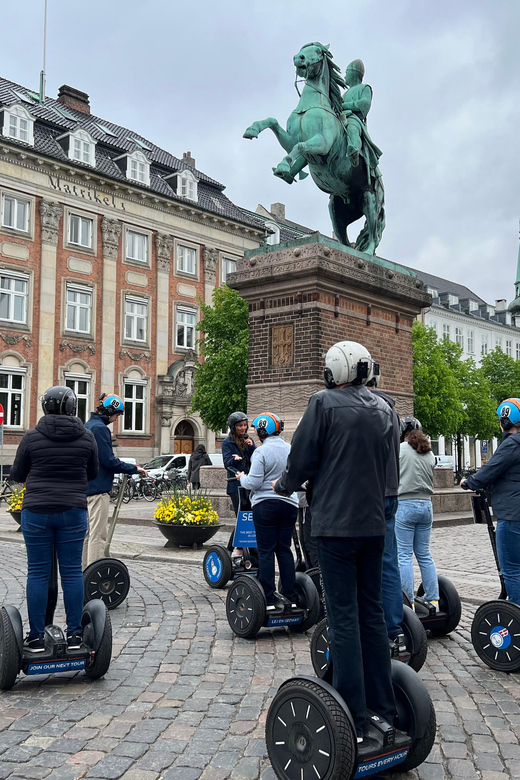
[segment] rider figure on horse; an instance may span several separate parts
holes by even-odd
[[[366,118],[371,107],[372,97],[372,89],[370,85],[362,83],[365,72],[365,68],[362,60],[356,59],[351,62],[346,69],[345,80],[348,90],[343,96],[342,105],[343,110],[341,118],[344,122],[347,135],[347,155],[352,165],[358,166],[360,153],[365,160],[369,177],[377,177],[381,175],[378,168],[378,162],[382,152],[371,140],[366,127]]]

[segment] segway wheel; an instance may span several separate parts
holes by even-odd
[[[103,558],[92,563],[84,570],[83,575],[85,595],[85,604],[92,599],[101,599],[106,605],[109,610],[114,609],[121,605],[126,598],[130,588],[130,578],[128,569],[122,561],[112,558]]]
[[[514,603],[502,600],[495,600],[484,604],[477,609],[471,627],[471,640],[474,648],[481,660],[492,669],[509,673],[520,671],[520,607]]]
[[[112,654],[112,631],[110,615],[107,610],[102,637],[99,646],[97,650],[87,662],[85,669],[85,675],[91,679],[98,679],[104,676],[107,672],[110,665]]]
[[[267,750],[275,775],[281,780],[309,780],[313,778],[325,778],[329,780],[349,780],[353,776],[357,761],[357,747],[354,727],[346,711],[323,682],[306,678],[295,678],[282,685],[275,696],[267,714],[266,729]]]
[[[19,650],[15,632],[13,626],[6,609],[2,607],[0,610],[0,690],[10,690],[14,685],[21,667]]]
[[[438,575],[439,593],[439,610],[447,615],[442,629],[433,629],[432,633],[439,635],[445,635],[455,630],[460,622],[462,608],[459,595],[453,583],[446,576]],[[424,596],[424,589],[421,583],[417,592],[418,596]]]
[[[403,604],[403,620],[402,627],[406,640],[406,644],[411,654],[408,665],[417,672],[422,668],[426,659],[428,649],[428,645],[426,632],[420,620],[413,610]]]
[[[302,633],[308,630],[317,623],[320,609],[320,602],[318,592],[312,580],[307,574],[300,572],[296,572],[295,589],[298,598],[299,606],[307,610],[307,615],[299,624],[289,624],[289,629],[295,632]]]
[[[265,623],[266,617],[266,605],[264,593],[262,587],[254,578],[245,575],[237,578],[228,591],[226,602],[226,613],[230,627],[237,636],[248,639],[254,638]]]
[[[216,589],[223,588],[232,577],[233,573],[231,556],[226,547],[222,545],[212,545],[206,553],[203,562],[203,573],[207,584],[212,588]]]
[[[332,684],[332,661],[330,653],[330,645],[327,620],[325,617],[317,624],[312,636],[310,649],[312,665],[317,676],[328,683]]]
[[[431,751],[435,740],[436,724],[436,718],[433,703],[427,690],[421,678],[407,665],[393,660],[391,666],[392,679],[397,710],[397,727],[412,737],[412,742],[407,758],[394,768],[401,774],[417,767],[425,761]]]

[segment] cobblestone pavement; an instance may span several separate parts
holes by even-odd
[[[128,561],[133,586],[126,604],[111,613],[114,629],[114,659],[105,680],[89,681],[82,674],[20,679],[12,691],[0,693],[0,778],[65,780],[122,778],[129,780],[275,780],[264,750],[264,721],[269,701],[281,682],[296,673],[311,673],[308,636],[265,631],[253,642],[234,638],[225,618],[224,593],[208,589],[198,566],[176,566],[169,562]],[[391,775],[398,780],[441,780],[445,778],[476,778],[480,780],[520,779],[520,677],[493,672],[479,662],[469,642],[469,627],[474,607],[465,603],[461,627],[449,637],[430,640],[427,663],[421,673],[435,703],[439,728],[436,744],[427,762],[411,773]],[[478,528],[439,529],[434,536],[434,549],[440,571],[453,571],[460,580],[473,575],[472,592],[482,592],[487,599],[496,596],[497,582],[490,559],[489,544]],[[23,545],[3,540],[0,567],[0,600],[23,608],[25,553]],[[485,552],[487,562],[479,572],[479,556]]]

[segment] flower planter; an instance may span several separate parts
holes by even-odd
[[[9,512],[15,521],[20,527],[20,528],[16,530],[21,530],[21,514],[22,514],[21,510],[13,511],[10,510]]]
[[[221,526],[221,524],[208,525],[204,526],[186,526],[164,523],[154,520],[153,522],[160,530],[163,535],[167,540],[165,547],[190,547],[197,549],[214,536]]]

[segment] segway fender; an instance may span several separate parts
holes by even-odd
[[[22,658],[23,652],[23,626],[20,613],[17,608],[11,605],[4,605],[3,608],[7,614],[11,623],[16,639],[20,659]]]
[[[282,690],[284,686],[299,680],[311,682],[319,686],[332,697],[333,697],[344,712],[354,734],[356,733],[355,725],[349,709],[346,703],[339,693],[328,683],[326,681],[314,676],[306,675],[296,675],[284,681],[279,687],[278,691]]]
[[[430,720],[430,700],[425,688],[424,683],[417,673],[407,665],[395,660],[391,660],[391,672],[394,689],[398,687],[402,695],[407,699],[410,704],[410,709],[413,714],[413,721],[407,731],[407,732],[414,740],[422,738],[425,734],[428,728]]]
[[[89,643],[94,651],[98,650],[102,640],[105,628],[107,617],[107,608],[103,601],[99,599],[93,599],[88,602],[83,609],[81,622],[83,629],[90,623],[92,633]]]

